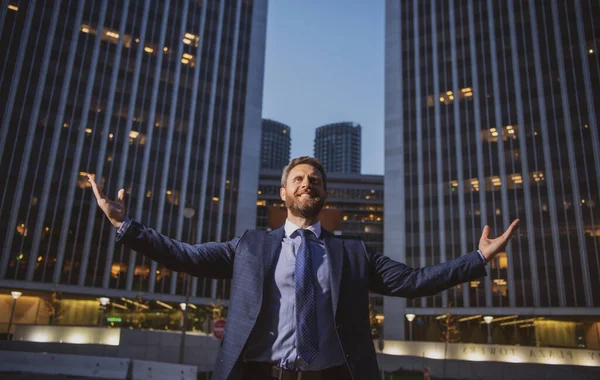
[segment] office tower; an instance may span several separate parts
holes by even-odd
[[[262,119],[261,144],[261,169],[271,169],[281,171],[290,162],[291,136],[290,127],[282,123],[268,119]]]
[[[415,267],[443,262],[476,250],[483,226],[489,223],[494,236],[505,230],[513,218],[520,218],[520,227],[509,245],[488,266],[488,276],[432,297],[411,300],[385,299],[386,337],[403,337],[404,312],[433,316],[442,314],[508,316],[504,322],[525,327],[520,332],[542,328],[536,317],[562,317],[587,331],[591,326],[583,315],[598,315],[600,304],[600,278],[597,274],[600,263],[600,145],[597,102],[600,97],[600,67],[597,56],[600,45],[600,6],[597,1],[547,2],[520,0],[500,1],[386,1],[385,253]]]
[[[92,295],[105,294],[114,297],[134,297],[142,292],[150,297],[178,302],[185,293],[183,276],[115,242],[115,231],[99,209],[85,175],[92,172],[107,196],[114,199],[119,188],[124,188],[127,214],[166,235],[187,242],[225,240],[254,225],[258,179],[267,0],[187,1],[122,1],[117,7],[112,1],[96,1],[5,2],[0,24],[1,106],[0,164],[2,196],[0,200],[0,287],[52,290]],[[226,297],[228,282],[194,279],[189,288],[192,299]]]
[[[361,163],[361,125],[350,122],[341,122],[322,126],[316,129],[314,148],[314,155],[323,165],[327,173],[360,173]]]

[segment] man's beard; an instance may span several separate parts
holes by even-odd
[[[324,205],[325,200],[320,197],[311,197],[307,200],[296,199],[296,197],[288,197],[285,202],[288,210],[291,214],[295,216],[300,217],[307,219],[314,218],[319,214]]]

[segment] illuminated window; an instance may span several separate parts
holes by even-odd
[[[77,187],[83,190],[87,188],[91,188],[91,185],[87,178],[88,174],[92,174],[82,171],[79,174],[77,181]],[[104,185],[105,180],[103,176],[99,181],[96,177],[96,181],[101,189]]]
[[[539,172],[532,172],[531,177],[534,182],[540,182],[544,181],[544,175],[542,171],[537,171]]]
[[[80,30],[81,32],[86,33],[96,34],[96,30],[91,28],[89,25],[87,25],[83,24],[82,26],[81,24]]]
[[[199,37],[191,33],[187,32],[184,35],[183,42],[188,45],[196,47],[198,47],[199,39]]]
[[[105,28],[101,37],[101,40],[107,42],[114,44],[118,43],[120,38],[124,39],[123,40],[123,46],[126,48],[130,48],[132,39],[131,35],[125,34],[121,36],[117,30],[113,30],[111,29]],[[80,31],[87,34],[91,34],[96,35],[98,31],[89,25],[83,24],[80,27]]]
[[[22,236],[26,237],[28,233],[28,229],[27,226],[25,224],[18,224],[16,228],[17,232]]]
[[[480,134],[483,141],[490,142],[497,142],[500,135],[504,141],[508,140],[509,138],[513,139],[517,139],[517,134],[518,126],[514,125],[509,125],[499,129],[495,127],[490,127],[489,130],[482,130]]]
[[[183,53],[183,55],[181,59],[181,63],[188,65],[191,67],[194,67],[195,65],[195,57],[191,54],[187,53]]]
[[[507,253],[505,252],[499,252],[494,258],[491,263],[491,268],[494,269],[507,269],[508,263]]]
[[[119,274],[122,273],[126,273],[127,269],[128,268],[124,265],[119,264],[121,263],[113,263],[111,267],[111,276],[115,278],[119,277]]]
[[[136,143],[140,145],[144,145],[146,140],[146,135],[133,130],[129,132],[129,137],[130,145]]]
[[[173,205],[179,205],[180,195],[178,190],[167,190],[166,192],[167,196],[166,198],[167,202]]]

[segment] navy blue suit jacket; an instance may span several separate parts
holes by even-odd
[[[378,367],[369,324],[369,290],[385,295],[411,298],[432,295],[463,282],[487,275],[479,253],[474,252],[442,264],[414,269],[380,254],[367,251],[362,240],[338,237],[323,229],[322,235],[327,252],[330,269],[332,303],[338,336],[353,378],[357,380],[378,378]],[[271,270],[280,251],[284,232],[283,227],[269,232],[250,230],[240,237],[223,243],[212,242],[194,245],[186,244],[167,237],[133,220],[124,235],[117,238],[135,250],[174,270],[208,278],[224,278],[232,280],[227,322],[213,377],[216,380],[241,378],[243,350],[263,306],[263,293],[266,276],[273,275]]]

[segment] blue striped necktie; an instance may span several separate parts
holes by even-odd
[[[302,240],[296,256],[295,271],[296,307],[296,315],[297,329],[296,334],[298,355],[309,364],[314,360],[318,353],[319,349],[317,326],[316,299],[313,277],[311,252],[308,243],[309,235],[313,234],[310,230],[302,229],[299,231]]]

